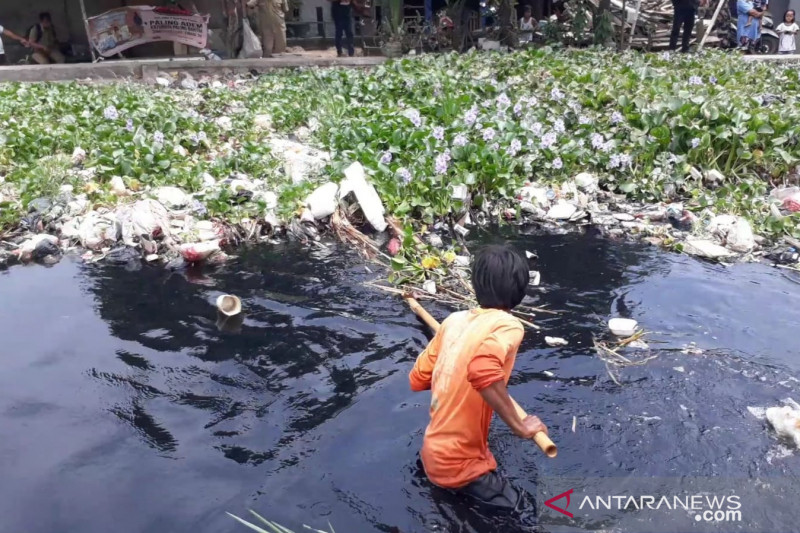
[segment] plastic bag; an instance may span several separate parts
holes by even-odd
[[[243,18],[243,45],[238,57],[242,59],[261,58],[263,54],[261,43],[258,37],[253,31],[247,18]]]

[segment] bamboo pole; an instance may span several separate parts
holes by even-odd
[[[83,20],[89,46],[89,47],[93,62],[97,61],[94,48],[91,37],[90,32],[86,11],[85,4],[84,0],[80,0],[81,13]]]
[[[413,312],[434,331],[438,331],[440,325],[438,321],[424,309],[424,307],[414,298],[406,296],[406,301]],[[548,457],[553,458],[557,457],[557,447],[545,432],[539,432],[534,435],[533,440],[538,446]],[[520,419],[525,419],[528,415],[522,407],[512,398],[511,398],[515,411]]]
[[[726,0],[719,0],[719,2],[712,17],[710,24],[707,31],[705,31],[703,36],[698,46],[698,51],[702,50],[702,49],[709,34],[712,32],[718,16],[723,6],[726,2]]]

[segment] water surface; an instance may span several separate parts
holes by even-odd
[[[427,419],[428,394],[409,391],[406,374],[429,335],[398,298],[362,286],[373,277],[356,254],[332,243],[316,249],[287,244],[242,250],[238,258],[216,271],[171,272],[146,266],[83,265],[67,260],[51,268],[18,266],[0,274],[0,429],[0,531],[33,533],[224,532],[245,531],[223,513],[244,514],[249,507],[292,528],[333,524],[337,531],[494,531],[497,525],[448,495],[432,488],[418,472],[417,454]],[[540,499],[539,522],[543,530],[675,530],[686,516],[627,513],[590,520],[581,517],[571,520],[540,505],[543,494],[601,491],[626,480],[667,490],[678,480],[710,479],[735,489],[752,485],[757,477],[774,482],[745,506],[747,527],[713,526],[720,531],[791,531],[796,528],[795,500],[800,458],[746,407],[778,405],[786,396],[800,400],[797,332],[800,316],[798,277],[763,265],[718,266],[642,246],[608,241],[584,234],[544,235],[527,230],[511,230],[478,238],[482,242],[508,240],[539,255],[542,286],[531,289],[528,303],[562,311],[558,316],[539,315],[542,332],[527,331],[510,389],[518,401],[547,422],[561,453],[551,461],[495,421],[489,442],[505,473]],[[611,316],[633,317],[646,329],[655,361],[620,372],[621,388],[613,382],[592,348],[592,339],[606,337],[604,322]],[[241,296],[247,313],[242,325],[220,329],[213,303],[225,291]],[[567,338],[568,348],[548,348],[544,334]],[[429,309],[441,319],[449,310],[433,305]],[[683,353],[694,342],[703,354]]]

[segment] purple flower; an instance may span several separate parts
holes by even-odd
[[[468,126],[472,126],[477,121],[478,115],[478,111],[477,107],[473,106],[473,107],[469,109],[466,113],[464,117],[464,121]]]
[[[697,148],[701,142],[699,138],[694,138],[691,140],[691,144],[692,148]]]
[[[104,118],[109,121],[114,121],[119,118],[119,114],[117,110],[113,105],[110,105],[104,109]]]
[[[609,161],[608,166],[609,168],[614,169],[619,167],[621,163],[621,159],[619,155],[617,154],[612,154]]]
[[[613,141],[611,140],[609,140],[605,142],[601,148],[604,152],[609,152],[613,147]]]
[[[612,114],[610,119],[612,124],[616,124],[621,123],[624,119],[623,115],[617,111],[614,111]]]
[[[498,151],[500,147],[499,143],[495,142],[489,147],[494,151]]]
[[[594,133],[591,135],[591,139],[592,147],[597,150],[602,149],[603,149],[604,143],[604,139],[602,135],[598,133]]]
[[[518,103],[514,105],[513,109],[513,113],[516,115],[520,115],[522,112],[522,104],[518,102]]]
[[[588,116],[584,115],[581,115],[579,118],[579,124],[584,125],[589,124],[591,121]]]
[[[498,109],[503,110],[507,109],[511,104],[511,101],[508,96],[504,93],[503,93],[498,96],[497,101],[497,105]]]
[[[689,85],[702,85],[703,83],[702,78],[699,78],[701,77],[694,75],[696,76],[691,76],[688,81]]]
[[[620,156],[620,164],[621,168],[623,168],[630,167],[632,163],[632,157],[628,154],[623,154],[621,155]]]
[[[492,101],[490,100],[484,100],[481,104],[483,108],[488,108],[492,106]]]
[[[565,125],[563,120],[559,118],[554,123],[553,129],[558,133],[563,133],[565,130]]]
[[[543,128],[542,124],[538,122],[536,122],[531,125],[530,129],[533,134],[537,136],[541,135]]]
[[[207,140],[207,135],[204,131],[200,131],[198,134],[198,141],[203,142]]]
[[[438,126],[433,129],[432,134],[433,138],[441,142],[444,138],[445,131],[443,127]]]
[[[552,147],[557,141],[557,137],[556,133],[551,131],[547,133],[541,138],[540,143],[540,147],[544,149],[548,149]]]
[[[412,180],[412,176],[409,170],[408,169],[403,167],[397,170],[397,176],[401,179],[404,184],[408,184]]]
[[[436,174],[445,174],[447,171],[450,158],[449,154],[446,152],[438,155],[435,159],[435,170]]]
[[[153,136],[154,143],[161,144],[164,142],[164,134],[160,131],[156,131]]]
[[[579,112],[582,108],[581,104],[574,100],[572,100],[566,105],[575,112]]]
[[[487,128],[483,130],[482,136],[484,141],[491,141],[495,136],[495,131],[492,127],[487,127]]]
[[[556,157],[552,162],[552,165],[554,169],[560,169],[563,167],[563,163],[560,157]]]
[[[134,130],[133,120],[129,118],[126,122],[126,127],[125,127],[128,132],[133,132]]]
[[[550,95],[552,100],[558,101],[562,100],[564,97],[564,93],[557,88],[553,88],[551,91]]]
[[[522,146],[521,142],[517,139],[513,139],[511,142],[509,147],[507,151],[510,156],[514,156],[518,154],[522,147]]]
[[[715,76],[710,76],[709,78],[709,82],[712,84],[716,84],[718,80],[717,79]]]
[[[199,138],[197,134],[193,133],[190,137],[190,141],[195,144],[199,143]]]
[[[664,52],[661,54],[661,58],[666,61],[668,61],[670,58],[670,53],[668,52]]]
[[[385,151],[381,156],[380,161],[379,159],[380,164],[385,165],[387,165],[391,163],[393,157],[391,152],[387,151]]]
[[[405,117],[409,119],[416,128],[420,127],[422,121],[421,116],[418,110],[411,108],[405,111]]]
[[[467,145],[467,139],[463,134],[458,134],[454,139],[453,141],[453,145],[458,147],[462,147]]]

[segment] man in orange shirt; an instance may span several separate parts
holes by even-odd
[[[523,495],[496,471],[497,464],[488,447],[488,435],[492,415],[495,411],[517,436],[528,439],[547,429],[537,417],[529,416],[523,420],[518,417],[506,388],[524,332],[521,323],[508,312],[522,302],[529,279],[528,265],[522,257],[509,247],[490,246],[477,255],[472,271],[472,283],[480,308],[451,314],[442,324],[435,336],[418,358],[409,376],[411,389],[415,391],[431,390],[430,421],[424,437],[421,458],[427,477],[438,486],[455,490],[491,506],[506,509],[518,509]]]

